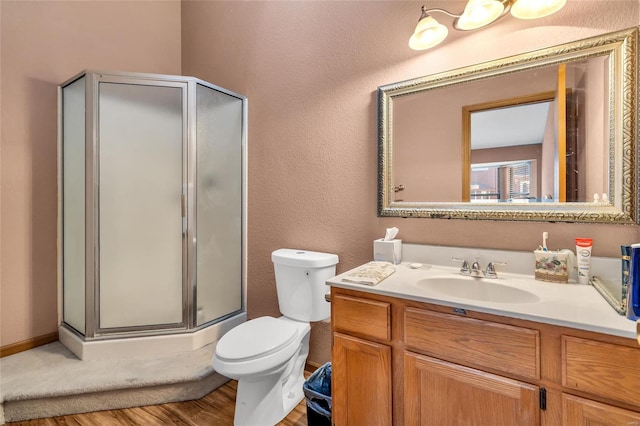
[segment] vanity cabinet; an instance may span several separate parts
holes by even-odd
[[[484,372],[475,369],[406,351],[404,358],[404,425],[410,426],[429,425],[471,425],[516,426],[539,425],[538,402],[538,387],[533,385]]]
[[[392,409],[391,368],[391,347],[346,335],[335,333],[334,337],[332,372],[332,381],[343,385],[334,388],[332,395],[333,400],[339,400],[343,402],[337,406],[333,405],[332,416],[335,420],[335,424],[344,425],[390,425]]]
[[[332,406],[332,418],[336,425],[392,425],[392,373],[390,340],[391,336],[390,321],[391,303],[340,295],[335,295],[332,299],[332,322],[334,330],[341,330],[333,332],[332,363],[332,383],[342,384],[332,388],[332,400],[340,400],[341,404]],[[350,313],[346,315],[333,316],[333,312]]]
[[[413,397],[405,397],[404,411],[405,425],[448,425],[471,424],[502,426],[539,425],[538,405],[538,386],[462,365],[467,364],[528,379],[539,379],[539,331],[405,306],[404,310],[404,341],[406,348],[404,358],[404,393]],[[422,356],[415,352],[431,355]]]
[[[333,374],[332,405],[334,425],[414,425],[453,426],[462,425],[492,426],[537,425],[543,426],[612,425],[640,425],[640,348],[635,340],[529,321],[379,295],[355,290],[332,287],[332,366]]]

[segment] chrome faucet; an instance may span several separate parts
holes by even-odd
[[[487,265],[483,275],[487,278],[497,278],[497,274],[495,269],[495,265],[507,265],[506,261],[498,262],[500,261],[490,261]]]
[[[471,269],[468,262],[464,259],[460,258],[452,257],[452,260],[460,262],[462,262],[462,265],[459,271],[461,275],[463,275],[467,276],[471,275]]]
[[[480,267],[478,260],[477,259],[472,263],[471,268],[470,275],[473,277],[482,277],[483,275],[483,273]]]
[[[490,278],[497,278],[497,274],[495,270],[495,266],[493,262],[489,262],[485,270],[485,277]]]
[[[462,265],[460,269],[460,274],[462,275],[480,278],[482,277],[489,278],[497,278],[497,274],[495,269],[495,265],[506,265],[506,262],[490,261],[487,265],[485,270],[483,271],[481,267],[477,258],[474,261],[470,267],[467,260],[461,258],[457,258],[453,257],[452,260],[462,262]]]

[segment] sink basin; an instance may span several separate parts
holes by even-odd
[[[459,276],[435,276],[418,281],[416,285],[423,288],[438,295],[471,300],[499,303],[535,303],[540,301],[540,298],[534,294],[525,290],[497,283],[491,279],[478,278]]]

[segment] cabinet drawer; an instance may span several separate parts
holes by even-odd
[[[562,376],[563,386],[638,406],[640,406],[640,348],[634,348],[562,335],[562,363],[563,367]]]
[[[636,425],[640,424],[640,413],[623,409],[567,394],[562,394],[562,405],[563,425]]]
[[[469,318],[411,308],[405,308],[404,331],[407,346],[421,352],[446,360],[481,367],[485,367],[530,379],[540,379],[539,331]]]
[[[391,340],[391,329],[390,320],[391,304],[386,302],[381,302],[362,298],[358,298],[340,295],[334,295],[331,300],[332,306],[332,326],[335,331],[340,331],[351,334],[386,341]]]

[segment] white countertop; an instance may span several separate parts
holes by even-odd
[[[395,266],[396,272],[375,286],[343,282],[342,278],[354,270],[348,271],[328,280],[327,284],[331,286],[399,298],[471,310],[479,312],[568,327],[634,339],[638,338],[636,331],[636,323],[617,313],[593,286],[572,283],[562,284],[539,281],[528,275],[498,272],[498,278],[494,279],[481,278],[494,283],[521,289],[536,295],[540,300],[535,302],[523,303],[500,303],[467,299],[441,294],[417,285],[418,281],[430,277],[439,276],[461,277],[457,268],[453,268],[426,264],[420,269],[410,269],[408,261]]]

